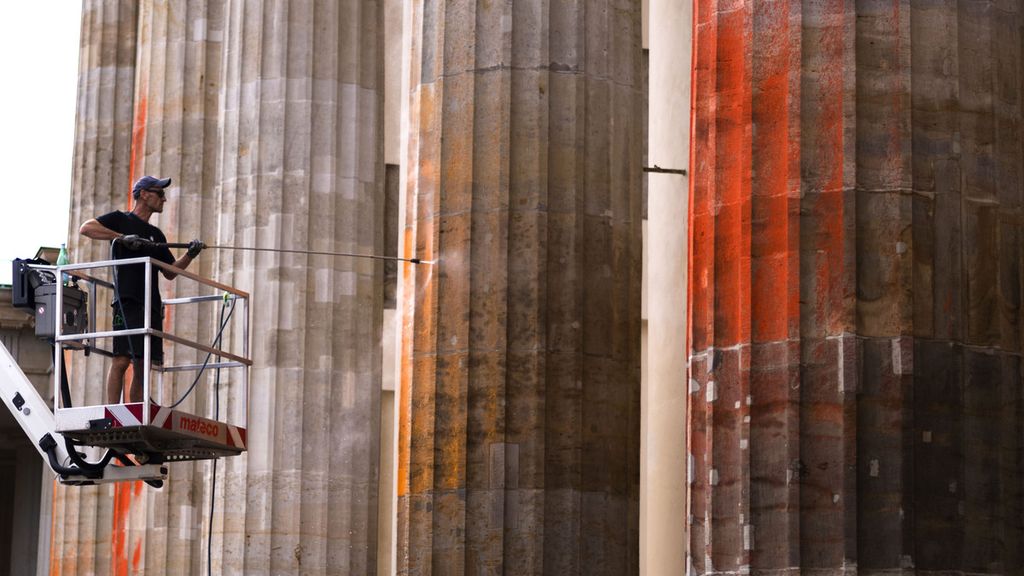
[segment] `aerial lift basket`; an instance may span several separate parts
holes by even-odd
[[[140,479],[151,480],[166,477],[165,462],[210,459],[241,454],[246,450],[249,376],[249,294],[146,257],[57,266],[32,265],[56,278],[74,278],[74,285],[58,282],[36,287],[32,298],[26,298],[24,303],[34,306],[41,336],[54,340],[54,399],[52,413],[5,350],[0,360],[0,391],[5,395],[5,403],[64,483],[79,484]],[[166,299],[163,305],[173,307],[219,302],[240,312],[240,331],[209,346],[150,325],[150,315],[145,314],[144,327],[119,330],[98,330],[96,326],[96,289],[114,289],[115,283],[99,278],[95,272],[130,265],[145,266],[145,309],[150,309],[154,267],[194,281],[210,294]],[[61,381],[65,368],[64,351],[112,356],[111,345],[113,336],[143,335],[143,402],[68,406],[69,393],[58,392],[75,386]],[[193,414],[179,407],[184,398],[173,399],[163,385],[164,375],[179,372],[197,373],[193,388],[199,383],[203,370],[231,369],[242,377],[232,381],[225,418],[209,414]],[[207,353],[206,362],[156,367],[152,364],[151,338],[160,337],[166,342]],[[110,449],[122,463],[142,466],[104,466],[106,471],[79,474],[72,462],[82,459],[75,446]],[[218,342],[232,341],[240,353],[231,352]],[[151,380],[152,371],[160,375],[157,387]],[[71,439],[66,450],[57,439]],[[226,322],[218,328],[222,332],[234,324]]]

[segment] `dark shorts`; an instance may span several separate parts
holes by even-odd
[[[144,326],[143,305],[133,301],[125,301],[122,306],[116,302],[112,304],[113,320],[112,324],[113,330],[122,330],[130,328],[140,328]],[[128,356],[141,360],[144,355],[144,335],[134,335],[132,336],[114,336],[113,341],[113,356]],[[151,364],[163,364],[163,356],[162,339],[154,336],[151,340]],[[158,308],[151,311],[151,328],[163,331],[163,317],[162,308]],[[122,307],[127,324],[121,314]]]

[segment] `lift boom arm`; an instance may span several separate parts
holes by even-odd
[[[106,466],[98,473],[87,473],[74,467],[62,435],[57,432],[53,413],[4,345],[0,342],[0,391],[5,405],[17,421],[44,460],[48,463],[62,483],[77,485],[139,480],[156,481],[167,479],[167,466],[154,464],[138,466]]]

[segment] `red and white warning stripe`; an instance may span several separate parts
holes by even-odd
[[[218,443],[244,450],[246,449],[246,430],[243,428],[177,411],[167,407],[150,404],[150,425],[167,430],[199,437]],[[112,427],[116,428],[142,425],[143,404],[140,403],[105,405],[105,417],[111,420]]]
[[[245,435],[245,429],[230,425],[226,426],[228,428],[230,444],[234,447],[242,449],[246,449],[244,437]]]
[[[141,412],[142,414],[141,404],[132,404],[130,405],[119,404],[115,405],[107,405],[105,411],[105,418],[110,419],[113,427],[118,427],[137,426],[141,425]]]

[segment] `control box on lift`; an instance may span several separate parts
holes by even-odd
[[[86,331],[88,319],[86,293],[73,285],[64,287],[62,291],[63,305],[61,315],[61,334],[80,334]],[[56,309],[56,295],[57,287],[55,283],[41,285],[34,290],[35,326],[35,333],[38,338],[52,338],[56,336],[56,320],[54,316]],[[78,344],[73,341],[67,344]]]
[[[55,338],[56,319],[54,315],[56,308],[56,276],[51,272],[32,267],[32,265],[48,265],[47,261],[14,259],[12,270],[12,305],[17,308],[33,308],[35,317],[35,335],[41,338]],[[86,331],[88,324],[87,301],[86,293],[73,284],[63,288],[62,324],[61,334],[80,334]],[[82,347],[77,343],[71,343],[76,347]]]

